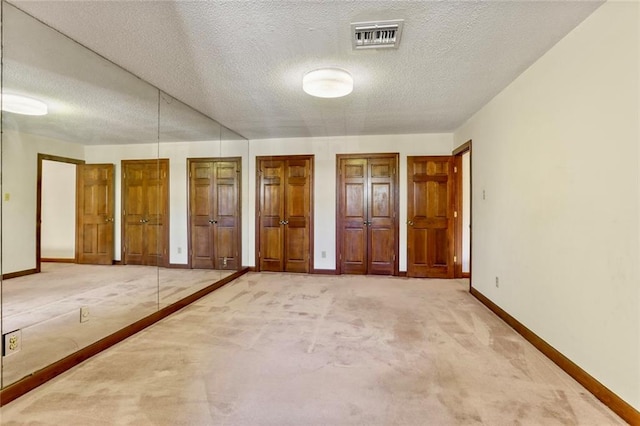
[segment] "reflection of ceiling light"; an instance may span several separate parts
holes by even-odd
[[[31,98],[18,95],[7,94],[3,94],[1,98],[3,111],[26,115],[46,115],[48,112],[48,107],[44,102]]]
[[[353,89],[353,78],[347,71],[336,68],[324,68],[309,72],[303,76],[303,90],[307,93],[313,96],[325,98],[333,98],[345,96],[351,93]]]

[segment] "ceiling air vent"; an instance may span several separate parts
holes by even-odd
[[[389,21],[367,22],[351,23],[352,33],[352,44],[354,50],[365,49],[397,48],[399,44],[402,32],[403,24],[404,20],[387,20]]]

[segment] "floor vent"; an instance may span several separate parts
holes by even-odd
[[[352,35],[352,45],[354,50],[367,49],[397,48],[399,44],[402,32],[403,24],[404,20],[387,20],[389,21],[367,22],[351,23]]]

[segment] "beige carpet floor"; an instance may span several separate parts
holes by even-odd
[[[232,272],[226,271],[172,269],[132,265],[120,266],[87,265],[56,263],[42,263],[42,273],[2,281],[2,334],[21,329],[22,351],[2,358],[2,384],[5,386],[74,352],[146,316],[215,282]],[[89,311],[88,322],[80,322],[80,307],[87,307]]]
[[[608,425],[623,424],[619,418],[468,294],[466,281],[260,273],[246,275],[179,312],[0,409],[1,425],[473,425]]]

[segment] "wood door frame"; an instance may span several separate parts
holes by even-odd
[[[36,209],[36,259],[35,272],[37,273],[41,272],[41,246],[42,198],[42,165],[44,160],[77,165],[85,164],[84,160],[39,153],[37,155],[37,160]],[[74,262],[77,262],[78,254],[78,248],[76,243]],[[74,242],[77,240],[77,229],[75,229]],[[77,193],[76,195],[76,204],[73,209],[77,212]],[[76,183],[74,189],[77,185],[77,166],[76,169]]]
[[[399,194],[400,190],[399,185],[399,153],[364,153],[362,154],[336,154],[336,199],[335,206],[336,212],[335,217],[336,233],[335,250],[336,256],[335,260],[336,264],[336,274],[342,274],[340,258],[341,254],[341,245],[342,233],[340,223],[340,189],[341,185],[340,172],[340,159],[355,159],[386,158],[393,157],[395,161],[395,172],[393,173],[394,193],[394,198],[393,205],[395,210],[394,231],[394,245],[395,255],[393,276],[399,276],[399,259],[400,255],[399,250]]]
[[[255,258],[255,272],[260,272],[260,259],[258,255],[260,248],[260,218],[259,214],[260,204],[260,185],[259,164],[261,161],[280,160],[295,160],[308,159],[310,164],[309,175],[309,229],[309,261],[308,270],[310,275],[314,269],[314,176],[314,163],[315,155],[311,154],[304,154],[300,155],[288,155],[266,156],[255,156],[255,176],[256,180],[255,189],[255,243],[255,248],[254,252]]]
[[[455,263],[454,268],[454,278],[469,278],[471,286],[472,250],[473,219],[472,184],[472,164],[471,160],[472,150],[472,140],[470,140],[453,150],[452,154],[454,157],[454,164],[460,172],[455,174],[455,207],[456,211],[460,212],[455,222],[455,232],[454,236],[455,244],[455,255],[460,261]],[[462,171],[462,155],[469,152],[469,164],[470,203],[469,210],[470,214],[469,245],[469,273],[462,273],[462,256],[463,234],[463,219],[462,215],[463,199],[463,195],[462,190],[464,177]]]
[[[163,261],[162,265],[155,265],[158,266],[170,267],[170,179],[170,162],[168,158],[159,158],[155,159],[123,159],[120,161],[121,195],[120,193],[121,203],[120,215],[121,217],[120,223],[121,237],[121,247],[120,260],[121,264],[126,265],[125,260],[124,251],[126,239],[125,222],[124,211],[125,213],[125,169],[124,164],[127,163],[131,164],[156,162],[159,168],[161,163],[166,163],[167,167],[166,182],[166,193],[165,202],[166,220],[163,226],[164,230],[163,235],[163,249],[166,249],[166,255],[163,255]]]
[[[221,162],[225,161],[230,162],[236,162],[238,166],[238,220],[237,244],[239,256],[238,265],[241,269],[242,261],[242,178],[242,157],[191,157],[187,159],[187,213],[188,227],[187,231],[188,245],[188,262],[187,264],[189,269],[192,269],[192,262],[191,253],[192,249],[191,230],[191,178],[189,175],[192,163],[205,162]]]

